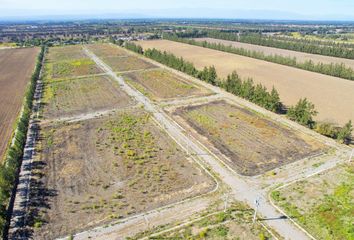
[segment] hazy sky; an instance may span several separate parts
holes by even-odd
[[[208,15],[213,15],[210,10],[214,10],[220,15],[224,11],[228,18],[232,9],[237,18],[237,10],[241,11],[240,15],[256,15],[248,17],[256,18],[260,10],[265,10],[271,13],[277,13],[283,16],[289,15],[295,17],[297,16],[320,17],[324,16],[340,18],[341,17],[354,19],[354,0],[123,0],[55,0],[0,0],[0,16],[20,15],[22,14],[29,15],[34,14],[47,15],[56,14],[91,13],[108,12],[112,13],[127,10],[131,13],[139,14],[149,16],[156,14],[161,15],[164,9],[188,9],[188,14],[195,12],[197,16]],[[180,15],[184,18],[186,13],[182,13],[175,12],[173,17]]]

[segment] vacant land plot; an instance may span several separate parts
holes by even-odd
[[[180,116],[194,129],[200,134],[207,138],[212,144],[216,148],[230,160],[229,165],[243,175],[256,175],[283,165],[306,157],[320,152],[323,146],[310,137],[295,132],[287,128],[262,117],[246,109],[229,104],[224,101],[217,101],[208,104],[186,107],[177,109],[174,114]]]
[[[246,240],[273,239],[271,235],[257,222],[252,226],[252,216],[255,211],[241,203],[232,203],[226,212],[220,212],[195,222],[191,224],[163,234],[153,237],[153,239],[211,239],[215,240],[218,239],[222,240],[226,239],[228,240],[239,239]],[[131,239],[139,239],[145,234],[139,234]]]
[[[140,41],[139,44],[144,48],[156,48],[160,50],[167,51],[194,63],[197,68],[201,69],[205,66],[215,65],[219,76],[225,77],[235,70],[243,77],[252,77],[256,83],[261,83],[269,89],[273,86],[279,91],[281,99],[286,105],[293,105],[301,98],[306,97],[314,103],[318,112],[317,120],[328,120],[342,124],[350,120],[354,121],[354,110],[353,112],[354,100],[353,96],[354,88],[354,81],[349,81],[329,76],[302,70],[268,62],[214,50],[166,40],[156,40],[152,41]]]
[[[45,67],[46,69],[46,74],[47,78],[53,79],[64,78],[68,78],[72,77],[88,75],[100,73],[103,72],[96,66],[95,62],[87,58],[81,58],[83,59],[69,60],[61,61],[59,62],[47,63]]]
[[[187,80],[165,70],[159,69],[157,70],[149,70],[145,71],[135,72],[128,73],[123,75],[127,79],[129,83],[135,87],[144,94],[155,100],[156,99],[166,99],[170,98],[183,97],[203,95],[209,93],[208,90],[200,86],[198,86],[187,81]]]
[[[43,100],[46,106],[44,108],[44,117],[49,118],[66,117],[84,113],[93,112],[101,110],[106,110],[130,105],[132,102],[125,92],[119,90],[118,84],[114,83],[107,77],[100,76],[98,77],[90,77],[79,79],[66,80],[53,82],[46,84],[44,92],[44,96]]]
[[[20,49],[6,49],[0,50],[0,123],[0,162],[2,159],[10,139],[16,119],[21,109],[26,86],[29,81],[35,66],[37,56],[39,52],[39,48],[24,48]]]
[[[42,132],[42,151],[39,159],[33,165],[44,167],[38,174],[38,192],[31,197],[34,205],[32,209],[34,220],[34,239],[52,239],[63,236],[145,211],[152,209],[209,191],[214,187],[213,181],[194,165],[193,161],[187,159],[183,151],[167,136],[165,132],[156,126],[148,114],[142,111],[126,111],[110,117],[92,119],[84,122],[68,123],[44,128]]]
[[[272,193],[272,198],[291,216],[308,230],[312,234],[318,239],[333,239],[335,240],[354,239],[354,228],[353,224],[354,214],[354,164],[349,164],[340,166],[328,171],[291,185],[288,187]]]
[[[120,56],[116,57],[112,56],[114,57],[105,57],[101,58],[105,63],[111,67],[113,71],[118,72],[130,71],[135,70],[148,69],[156,67],[152,64],[140,58],[133,56]]]
[[[69,60],[76,60],[88,57],[84,54],[84,53],[81,45],[72,45],[68,46],[54,47],[48,49],[47,55],[47,59],[52,62],[55,62]]]
[[[286,57],[295,57],[299,62],[303,62],[311,60],[315,63],[322,63],[327,64],[336,63],[340,64],[342,63],[351,68],[354,69],[354,60],[327,56],[325,56],[294,51],[263,46],[244,43],[232,41],[224,40],[209,38],[196,38],[195,41],[206,41],[212,43],[220,43],[227,46],[231,45],[232,46],[237,48],[241,48],[253,51],[262,52],[266,55],[280,55]]]
[[[85,46],[96,55],[99,57],[119,56],[125,56],[130,55],[129,52],[124,49],[118,47],[118,46],[110,44],[91,44]]]

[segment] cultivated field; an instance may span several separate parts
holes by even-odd
[[[353,223],[354,215],[354,163],[343,165],[291,185],[278,191],[272,192],[272,197],[276,202],[280,206],[291,216],[308,230],[312,234],[318,239],[331,239],[335,240],[354,239]]]
[[[7,146],[10,140],[11,135],[14,128],[15,121],[20,111],[23,101],[26,86],[29,81],[35,66],[37,56],[39,52],[39,48],[24,48],[22,49],[6,49],[0,50],[0,116],[0,161],[2,160]]]
[[[213,188],[213,181],[197,168],[193,162],[186,158],[185,154],[152,120],[149,114],[142,111],[125,111],[112,116],[93,119],[81,122],[65,123],[44,127],[41,134],[43,138],[40,157],[36,161],[34,165],[43,167],[36,179],[38,192],[34,193],[32,199],[36,205],[32,208],[34,219],[34,239],[52,239],[56,237],[63,236],[132,215],[149,210],[193,196],[207,192]]]
[[[165,70],[159,69],[157,70],[151,70],[135,72],[127,73],[123,75],[130,84],[144,94],[154,100],[182,97],[200,96],[210,93],[208,90],[200,86],[198,86],[187,81],[187,80]]]
[[[105,110],[107,110],[119,107],[125,107],[131,104],[132,102],[128,96],[123,91],[119,90],[118,84],[111,81],[108,77],[102,76],[91,77],[76,79],[57,81],[46,84],[44,92],[44,97],[43,101],[46,105],[44,109],[44,117],[48,118],[67,117],[80,114]]]
[[[193,40],[200,41],[206,41],[212,43],[220,43],[227,46],[231,45],[232,46],[237,48],[241,48],[253,51],[262,52],[266,55],[280,55],[286,57],[294,57],[300,62],[304,62],[310,60],[316,63],[322,63],[326,64],[335,63],[341,64],[342,63],[351,68],[354,69],[354,60],[320,55],[293,51],[289,50],[274,48],[251,44],[232,41],[218,39],[208,38],[196,38]]]
[[[311,137],[293,131],[261,116],[249,110],[229,104],[224,101],[215,101],[207,104],[183,107],[176,110],[173,114],[180,117],[197,132],[201,135],[225,156],[227,157],[229,165],[241,174],[251,176],[260,174],[283,165],[318,153],[323,150],[324,146]],[[177,120],[182,121],[178,117]]]
[[[319,114],[316,120],[327,120],[343,124],[350,119],[354,122],[354,110],[353,112],[354,100],[353,96],[354,88],[354,82],[316,73],[306,71],[277,64],[223,52],[185,44],[166,40],[155,40],[151,41],[139,41],[138,43],[144,48],[156,48],[160,50],[171,52],[178,56],[194,63],[197,68],[201,69],[205,66],[215,65],[218,75],[224,78],[235,69],[243,78],[252,77],[256,83],[261,83],[271,90],[272,85],[279,91],[281,99],[286,105],[294,105],[301,97],[307,97],[310,101],[314,103]]]

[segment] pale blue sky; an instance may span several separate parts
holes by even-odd
[[[185,17],[191,15],[198,17],[216,17],[225,15],[225,17],[239,17],[260,18],[264,17],[268,18],[273,15],[277,18],[283,18],[289,16],[289,18],[331,18],[335,19],[342,18],[350,18],[354,21],[354,0],[123,0],[41,0],[0,0],[0,16],[23,15],[39,15],[78,14],[122,13],[126,10],[126,13],[150,17],[157,16],[168,16],[172,14],[172,17]],[[263,15],[262,11],[267,13]]]

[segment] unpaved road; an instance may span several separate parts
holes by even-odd
[[[86,52],[98,66],[120,84],[122,89],[127,92],[127,94],[134,98],[137,102],[142,103],[147,111],[151,112],[156,120],[177,143],[183,146],[188,146],[189,151],[199,156],[202,160],[204,162],[212,168],[214,172],[218,174],[223,182],[227,184],[232,190],[235,200],[244,201],[251,206],[254,207],[254,200],[259,196],[263,196],[263,201],[259,209],[259,214],[266,219],[268,219],[267,224],[278,232],[282,236],[286,239],[309,239],[309,237],[302,231],[293,225],[288,219],[284,219],[270,203],[266,201],[266,197],[264,192],[225,166],[213,155],[206,149],[191,137],[185,134],[184,129],[181,128],[170,118],[160,108],[139,92],[133,89],[126,83],[122,77],[118,77],[104,62],[91,52],[85,48]],[[113,228],[110,226],[105,229],[106,232]]]

